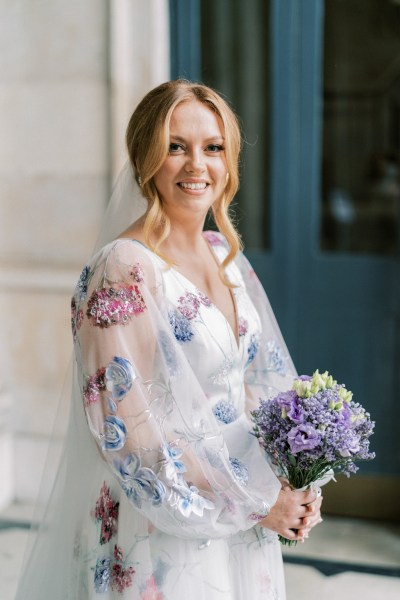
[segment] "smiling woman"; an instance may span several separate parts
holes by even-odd
[[[195,219],[200,219],[203,224],[208,211],[215,202],[220,202],[224,193],[228,178],[227,168],[223,143],[223,124],[218,115],[205,105],[195,99],[178,105],[172,113],[170,124],[170,142],[168,156],[154,178],[154,182],[159,193],[164,210],[170,220],[186,218],[191,218],[193,224]],[[200,202],[192,202],[196,197]]]
[[[211,88],[179,80],[156,87],[142,100],[129,122],[127,138],[131,167],[127,188],[120,191],[128,203],[147,200],[136,219],[94,255],[82,271],[72,301],[72,324],[76,363],[70,427],[51,506],[17,594],[17,600],[59,598],[82,600],[105,598],[192,600],[285,599],[281,553],[277,533],[291,540],[303,540],[320,519],[321,500],[314,491],[294,491],[279,480],[273,466],[252,434],[248,415],[259,400],[291,387],[295,371],[262,287],[240,250],[240,242],[227,211],[238,186],[239,126],[229,106]],[[211,209],[220,232],[203,232],[205,218]]]

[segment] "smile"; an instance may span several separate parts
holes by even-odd
[[[208,184],[205,182],[192,183],[188,182],[181,182],[177,184],[184,189],[195,190],[202,190],[206,188]]]

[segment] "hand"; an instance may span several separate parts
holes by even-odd
[[[270,529],[278,533],[282,536],[290,540],[304,541],[313,527],[321,521],[320,509],[322,500],[319,489],[311,489],[306,491],[292,490],[289,486],[285,485],[280,492],[277,501],[272,507],[268,516],[258,523],[261,526]]]

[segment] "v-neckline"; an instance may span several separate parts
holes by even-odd
[[[241,336],[239,334],[239,325],[238,304],[234,293],[230,287],[229,290],[231,297],[234,309],[235,326],[237,331],[236,334],[228,319],[222,310],[211,300],[207,294],[196,285],[188,278],[175,268],[170,266],[170,270],[172,271],[183,279],[196,291],[204,296],[209,301],[211,306],[223,317],[235,342],[237,351],[240,349]]]
[[[205,297],[224,319],[235,342],[236,350],[239,351],[241,342],[241,337],[239,334],[239,324],[238,303],[234,292],[231,287],[229,290],[233,305],[234,311],[236,333],[228,319],[222,310],[211,300],[207,294],[196,285],[187,277],[174,267],[168,265],[169,269],[182,278],[194,289]],[[132,238],[118,238],[121,239],[128,239],[139,244],[149,252],[156,257],[165,265],[167,264],[165,261],[139,240]],[[210,244],[205,236],[203,236],[211,254],[219,267],[221,263],[211,244]]]

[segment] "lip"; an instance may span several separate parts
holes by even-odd
[[[204,183],[208,185],[210,184],[210,181],[209,181],[205,179],[192,178],[188,178],[186,179],[180,180],[177,182],[177,186],[178,185],[182,183],[191,183],[196,184],[200,183],[200,184]]]
[[[176,185],[180,188],[179,189],[185,193],[192,194],[197,194],[195,195],[203,194],[207,190],[211,183],[207,180],[203,179],[188,178],[183,180],[178,181]],[[193,189],[187,188],[182,186],[182,184],[195,184],[193,185],[200,184],[205,186],[198,189]]]

